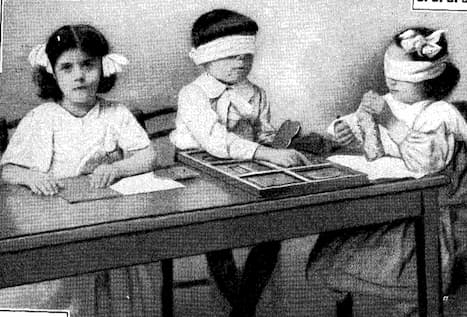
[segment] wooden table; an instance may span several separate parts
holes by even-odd
[[[407,180],[373,185],[339,191],[293,197],[259,198],[204,175],[198,178],[184,182],[186,188],[75,204],[70,204],[58,197],[44,197],[32,195],[29,190],[18,186],[0,185],[0,288],[101,270],[205,253],[214,250],[246,246],[269,240],[281,240],[305,236],[325,231],[385,222],[412,217],[416,218],[416,226],[420,305],[423,316],[442,316],[440,285],[440,269],[438,251],[438,188],[447,182],[446,176],[435,176],[417,180]],[[172,299],[172,290],[169,284],[164,293],[166,304]],[[165,312],[169,316],[171,312],[169,307]]]

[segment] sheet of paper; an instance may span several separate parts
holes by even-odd
[[[349,167],[353,169],[367,174],[370,180],[384,179],[411,178],[421,178],[427,174],[413,172],[409,171],[402,160],[398,158],[390,157],[386,156],[371,162],[367,161],[364,156],[348,155],[336,155],[328,157],[328,160],[341,165]]]
[[[180,183],[170,179],[166,178],[160,178],[155,176],[153,172],[148,173],[142,174],[125,178],[110,186],[110,188],[124,195],[129,195],[143,193],[166,190],[185,187]]]

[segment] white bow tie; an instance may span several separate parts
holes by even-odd
[[[217,111],[221,118],[223,124],[227,124],[227,117],[229,110],[230,105],[233,105],[237,111],[237,113],[233,112],[231,113],[239,117],[234,119],[244,118],[249,119],[255,117],[255,107],[249,103],[246,99],[231,89],[226,89],[217,102]]]

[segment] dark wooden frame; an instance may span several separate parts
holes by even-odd
[[[228,164],[237,164],[253,162],[256,161],[247,161],[216,159],[201,160],[197,156],[202,155],[206,155],[206,152],[198,150],[189,150],[177,152],[177,160],[183,163],[198,169],[206,173],[256,195],[264,197],[269,197],[277,195],[299,195],[330,191],[347,188],[360,186],[370,183],[366,174],[356,171],[344,166],[328,161],[323,158],[315,158],[320,163],[306,166],[284,168],[268,162],[255,162],[269,168],[269,170],[261,171],[252,171],[241,175],[227,172],[223,167]],[[264,186],[252,180],[255,176],[256,178],[280,175],[293,179],[293,182],[288,184],[269,186]],[[344,175],[329,178],[313,179],[301,175],[302,172],[314,170],[319,171],[330,168],[335,169]]]

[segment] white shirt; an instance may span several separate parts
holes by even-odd
[[[460,112],[451,104],[445,101],[438,101],[426,100],[410,104],[406,104],[395,100],[391,94],[385,94],[384,98],[391,109],[395,117],[406,124],[409,129],[408,133],[402,136],[402,142],[395,143],[394,136],[397,135],[399,140],[401,131],[397,131],[387,130],[384,126],[379,126],[381,136],[381,140],[386,154],[392,156],[401,158],[409,170],[417,172],[430,173],[436,172],[445,168],[451,160],[455,149],[455,140],[462,140],[467,141],[467,124]],[[355,112],[333,122],[328,129],[328,132],[334,135],[334,125],[339,120],[343,120],[348,124],[359,141],[363,141],[358,127]]]
[[[1,165],[10,164],[18,165],[50,174],[54,177],[60,178],[80,175],[83,168],[90,160],[97,160],[101,157],[120,149],[126,152],[138,150],[145,148],[151,143],[145,132],[128,109],[122,105],[100,99],[98,103],[83,117],[75,117],[57,103],[50,102],[42,104],[31,111],[22,119],[10,141],[0,163]]]
[[[193,82],[182,88],[179,94],[177,115],[175,123],[177,128],[170,134],[170,139],[175,146],[180,149],[202,149],[215,156],[223,158],[244,159],[252,159],[259,144],[266,144],[271,142],[275,134],[275,130],[270,123],[270,110],[264,90],[246,80],[240,83],[230,86],[225,85],[207,73],[204,73]]]

